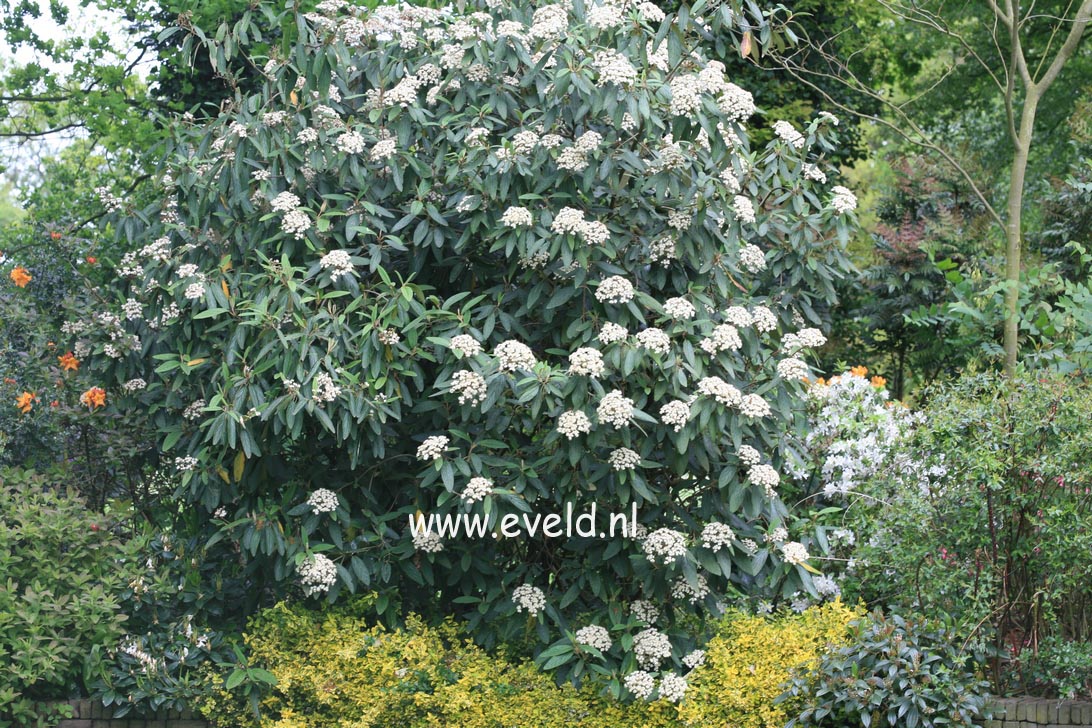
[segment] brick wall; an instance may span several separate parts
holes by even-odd
[[[986,728],[1092,728],[1092,702],[1034,698],[1016,698],[1014,699],[1000,699],[994,702],[994,719],[986,723]]]
[[[73,716],[58,722],[59,728],[207,728],[206,722],[197,718],[187,711],[165,711],[152,718],[130,716],[114,719],[109,709],[105,708],[99,701],[80,700],[67,702],[73,709]]]

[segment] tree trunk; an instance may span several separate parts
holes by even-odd
[[[1004,374],[1010,378],[1015,374],[1018,352],[1020,283],[1022,264],[1022,210],[1026,172],[1033,134],[1039,94],[1036,90],[1029,89],[1024,101],[1014,152],[1007,203],[1006,241],[1005,300],[1005,315],[1003,341],[1005,356]]]

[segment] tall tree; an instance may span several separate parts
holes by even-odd
[[[824,97],[828,104],[886,127],[906,140],[939,156],[959,172],[971,192],[980,200],[1001,233],[1005,283],[1004,370],[1010,376],[1016,368],[1019,350],[1019,302],[1028,168],[1034,152],[1041,111],[1049,105],[1062,107],[1074,101],[1067,94],[1056,93],[1059,79],[1080,82],[1079,68],[1088,62],[1087,48],[1082,47],[1092,15],[1092,0],[1060,0],[1023,6],[1019,0],[992,0],[955,5],[938,0],[876,0],[896,25],[857,26],[832,34],[812,34],[790,15],[785,23],[802,41],[785,50],[772,49],[769,58]],[[953,107],[965,121],[974,118],[1006,130],[1004,183],[996,188],[972,173],[966,154],[981,151],[979,143],[966,150],[954,142],[949,118],[936,114],[934,98],[960,99]],[[875,43],[893,43],[897,51],[911,45],[928,50],[920,73],[900,80],[860,62]],[[880,114],[852,107],[826,90],[832,82],[845,86],[883,106]]]

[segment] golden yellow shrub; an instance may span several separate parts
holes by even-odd
[[[848,623],[864,614],[864,609],[848,607],[838,601],[811,608],[798,615],[780,615],[775,618],[737,614],[727,617],[715,637],[707,644],[705,665],[690,674],[687,698],[680,708],[680,718],[687,724],[713,727],[746,728],[783,728],[795,714],[793,702],[774,704],[794,668],[805,670],[815,665],[820,655],[831,645],[842,645],[848,640]]]
[[[725,620],[707,647],[706,664],[687,675],[691,686],[684,701],[678,706],[663,700],[625,704],[600,695],[596,686],[560,686],[530,663],[505,661],[475,646],[451,620],[433,628],[412,614],[397,631],[367,624],[358,608],[317,611],[282,604],[263,612],[251,622],[246,638],[251,664],[266,668],[277,677],[277,686],[261,700],[261,728],[660,728],[782,728],[790,717],[791,705],[773,705],[793,667],[812,664],[827,645],[845,641],[848,622],[863,613],[836,603],[773,619],[735,615]],[[216,726],[237,728],[255,724],[247,709],[223,691],[210,696],[202,710]]]

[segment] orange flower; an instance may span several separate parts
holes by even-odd
[[[95,265],[97,262],[97,258],[92,256],[87,256],[86,258],[86,262],[91,265]]]
[[[862,378],[866,376],[868,372],[867,367],[861,366],[857,366],[850,369],[850,373],[854,375]]]
[[[50,234],[51,239],[53,240],[57,240],[61,239],[62,235],[61,233],[56,231],[52,231]]]
[[[53,400],[50,404],[51,407],[55,408],[59,406],[59,401],[57,400]]]
[[[105,405],[106,395],[105,391],[98,387],[93,387],[81,394],[80,402],[88,407],[92,410]]]
[[[15,384],[16,380],[12,378],[5,377],[2,381],[6,384]]]
[[[39,398],[33,393],[25,391],[15,399],[16,405],[23,414],[29,413],[33,407],[33,403]]]
[[[66,371],[78,371],[80,362],[70,350],[63,355],[58,357],[61,368]]]
[[[886,386],[886,379],[881,376],[873,376],[870,381],[872,385],[878,388],[882,388]]]
[[[24,288],[32,279],[32,278],[28,271],[22,266],[17,266],[10,272],[9,276],[17,287]]]

